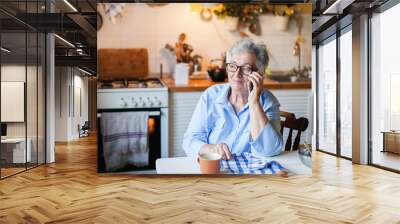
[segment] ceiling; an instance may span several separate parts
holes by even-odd
[[[339,29],[339,30],[343,28],[352,23],[353,18],[358,17],[359,15],[374,11],[376,9],[389,1],[387,0],[313,0],[313,7],[312,30],[313,44],[316,44],[332,35]]]
[[[97,45],[97,41],[96,37],[97,33],[97,16],[96,7],[97,1],[93,0],[68,0],[67,3],[63,0],[48,0],[47,6],[45,0],[0,0],[0,21],[2,33],[1,40],[2,45],[12,51],[8,53],[2,51],[2,55],[7,54],[7,57],[2,57],[3,62],[7,58],[6,60],[16,62],[25,62],[25,57],[29,60],[36,56],[37,46],[36,33],[50,32],[59,35],[55,39],[55,43],[56,65],[69,66],[78,66],[87,70],[92,71],[95,75],[97,64],[97,55],[96,51]],[[39,50],[43,49],[43,45],[39,45]],[[62,40],[66,40],[69,44]],[[49,12],[51,8],[52,13]]]

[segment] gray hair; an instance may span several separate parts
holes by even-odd
[[[266,66],[267,67],[268,66],[269,58],[267,50],[266,45],[261,43],[259,44],[255,44],[251,39],[247,38],[246,38],[236,42],[229,50],[226,55],[226,62],[231,62],[232,60],[233,55],[240,53],[251,53],[255,55],[256,57],[256,66],[259,72],[263,74],[264,74]]]

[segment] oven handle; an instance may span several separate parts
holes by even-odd
[[[149,112],[149,116],[160,116],[161,114],[161,112],[159,111],[149,111],[148,114]],[[100,118],[101,117],[101,113],[97,113],[97,117]]]

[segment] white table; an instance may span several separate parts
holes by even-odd
[[[162,158],[156,160],[156,168],[157,174],[200,174],[200,169],[196,158],[188,157],[175,157],[173,158]],[[292,152],[284,152],[278,156],[270,157],[269,159],[279,162],[283,166],[289,170],[293,174],[312,174],[312,169],[302,163],[299,156],[297,151]]]
[[[26,153],[25,150],[25,138],[4,138],[6,139],[1,139],[1,144],[4,145],[10,145],[14,148],[12,148],[13,154],[13,158],[12,163],[20,163],[31,162],[31,145],[32,143],[30,138],[27,138],[27,142]]]

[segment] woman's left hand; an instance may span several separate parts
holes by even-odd
[[[259,103],[259,99],[263,88],[263,81],[264,77],[260,74],[256,72],[252,72],[248,77],[249,83],[250,81],[253,85],[253,89],[249,94],[248,101],[249,105],[257,103]]]

